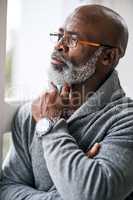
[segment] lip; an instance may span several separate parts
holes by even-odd
[[[60,65],[64,64],[64,62],[58,58],[56,57],[52,57],[51,59],[51,63],[55,65]]]

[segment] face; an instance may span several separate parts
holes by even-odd
[[[96,64],[100,55],[101,55],[103,47],[94,47],[86,45],[84,45],[78,42],[80,40],[87,40],[88,34],[87,29],[88,31],[88,28],[82,21],[79,16],[70,16],[66,21],[65,25],[61,28],[59,30],[59,37],[62,37],[62,34],[65,39],[63,41],[61,40],[58,41],[51,56],[51,65],[49,69],[49,81],[53,81],[56,85],[61,85],[61,86],[65,83],[63,82],[67,82],[70,84],[81,83],[90,78],[95,72],[96,68]],[[74,43],[74,41],[77,41],[75,46],[73,45],[69,45]]]

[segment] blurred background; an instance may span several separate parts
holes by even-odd
[[[133,97],[133,92],[132,87],[133,83],[132,68],[133,36],[133,16],[132,12],[133,8],[133,0],[68,0],[70,1],[62,0],[47,0],[8,0],[7,13],[7,28],[6,51],[5,74],[5,100],[14,99],[19,101],[32,99],[36,96],[47,87],[47,73],[46,73],[53,44],[52,46],[49,37],[49,33],[54,31],[54,33],[63,22],[67,15],[76,7],[80,5],[86,4],[100,4],[109,7],[113,9],[123,16],[128,26],[130,35],[129,36],[129,41],[127,51],[125,56],[120,62],[117,68],[122,85],[125,90],[129,96]],[[4,157],[5,157],[11,143],[11,138],[9,132],[4,135],[4,143],[3,147]]]

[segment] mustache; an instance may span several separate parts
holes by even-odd
[[[55,51],[51,54],[51,58],[55,58],[54,57],[60,60],[65,64],[67,65],[67,61],[62,54],[56,51]]]

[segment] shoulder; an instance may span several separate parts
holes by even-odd
[[[124,96],[124,97],[117,99],[116,100],[111,102],[105,106],[102,110],[103,113],[108,114],[111,116],[109,117],[114,117],[114,118],[118,116],[122,116],[126,115],[125,116],[129,114],[132,114],[133,116],[133,100],[131,98],[127,97]]]
[[[29,117],[31,117],[32,114],[31,109],[31,102],[30,102],[28,103],[27,103],[23,105],[20,107],[19,108],[16,113],[15,117],[17,117],[20,123],[24,123]]]
[[[27,103],[20,107],[19,108],[16,113],[13,119],[12,124],[12,133],[13,137],[16,135],[24,139],[26,139],[26,138],[31,141],[33,137],[34,133],[35,122],[32,117],[32,112],[31,107],[32,103],[30,102],[28,103]]]
[[[95,118],[98,124],[102,126],[100,126],[102,131],[104,130],[105,132],[105,136],[110,135],[117,135],[117,133],[122,136],[127,135],[132,135],[133,138],[133,100],[127,97],[121,97],[123,98],[119,98],[114,101],[112,101],[109,103],[98,112],[97,113],[95,117]]]
[[[109,136],[109,138],[115,138],[114,142],[122,142],[123,140],[123,144],[127,145],[128,143],[128,142],[130,143],[129,146],[133,145],[133,100],[127,97],[123,97],[123,98],[109,104],[104,110],[105,120],[105,125],[107,121],[108,127],[107,136]],[[129,138],[130,140],[130,142],[129,142]]]
[[[116,116],[116,117],[119,116],[123,117],[125,116],[129,116],[129,115],[133,117],[133,101],[132,99],[127,97],[124,97],[120,99],[114,102],[113,102],[112,106],[113,105],[112,109],[114,113]]]
[[[16,124],[20,127],[26,123],[26,121],[30,119],[32,115],[31,108],[31,103],[25,103],[25,104],[19,107],[16,112],[13,118],[12,125]]]

